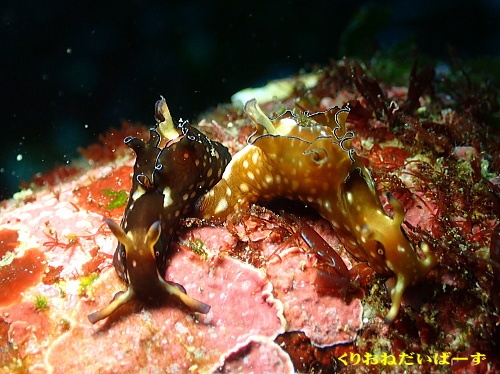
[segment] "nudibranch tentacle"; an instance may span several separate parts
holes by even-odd
[[[204,197],[199,206],[199,214],[202,218],[223,220],[239,211],[245,211],[251,203],[279,198],[287,198],[301,201],[317,210],[323,217],[329,221],[351,254],[362,261],[367,261],[378,273],[395,277],[395,286],[391,289],[392,306],[386,317],[386,322],[391,322],[397,315],[404,290],[410,285],[423,279],[436,264],[436,258],[425,243],[421,248],[426,257],[423,261],[410,244],[401,227],[404,217],[404,208],[395,198],[389,195],[389,201],[394,210],[394,217],[390,217],[384,210],[369,172],[351,147],[352,132],[348,131],[345,124],[349,110],[336,107],[312,115],[307,113],[296,115],[288,110],[277,118],[269,119],[258,106],[254,99],[246,103],[245,110],[256,127],[255,133],[250,136],[247,146],[235,155],[225,171],[219,183]]]
[[[135,151],[137,157],[134,167],[133,181],[128,203],[120,226],[110,220],[104,220],[119,242],[116,249],[113,262],[117,273],[121,279],[128,283],[128,290],[117,293],[111,303],[103,309],[88,316],[90,322],[94,323],[107,317],[122,305],[134,299],[146,301],[172,295],[193,312],[207,313],[211,307],[190,297],[181,285],[167,281],[163,278],[166,268],[169,245],[182,217],[192,212],[198,199],[218,182],[231,158],[228,149],[218,142],[212,141],[186,121],[175,126],[165,101],[162,97],[156,104],[157,127],[150,131],[150,139],[146,142],[137,138],[127,137],[124,142]]]

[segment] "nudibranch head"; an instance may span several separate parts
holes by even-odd
[[[161,221],[155,221],[146,232],[142,231],[137,231],[134,236],[130,231],[127,235],[121,227],[109,219],[104,219],[113,233],[124,246],[127,254],[127,278],[129,281],[129,288],[124,292],[118,292],[108,306],[101,310],[90,314],[88,318],[91,323],[95,323],[109,316],[117,309],[121,306],[135,299],[140,299],[144,301],[149,301],[157,299],[160,295],[170,295],[175,297],[183,303],[191,312],[208,313],[210,306],[194,299],[188,296],[184,288],[178,284],[164,280],[158,271],[156,263],[154,246],[160,237],[161,229]]]
[[[296,115],[289,111],[274,119],[267,118],[254,99],[245,105],[245,110],[256,127],[255,133],[249,138],[247,146],[235,155],[225,171],[220,182],[203,198],[199,208],[201,217],[209,219],[224,219],[240,210],[246,210],[252,202],[284,198],[299,200],[317,210],[335,229],[351,254],[363,261],[367,261],[377,272],[386,275],[395,275],[397,282],[391,293],[393,302],[386,320],[391,322],[397,314],[402,295],[407,286],[421,280],[436,263],[436,258],[429,252],[427,244],[421,247],[426,257],[423,261],[413,249],[401,228],[404,217],[404,211],[400,203],[391,195],[389,200],[394,209],[394,218],[390,217],[385,213],[370,174],[349,144],[354,134],[347,130],[345,123],[350,109],[332,108],[322,113]]]
[[[114,299],[106,308],[89,316],[89,320],[94,323],[108,316],[120,306],[134,299],[149,300],[162,297],[167,294],[176,297],[192,312],[207,313],[211,307],[187,296],[183,287],[177,284],[163,279],[167,263],[168,247],[182,217],[192,212],[198,199],[219,181],[225,168],[231,159],[229,152],[222,144],[212,141],[186,121],[175,127],[163,97],[156,105],[156,118],[158,122],[156,128],[151,130],[150,139],[146,142],[137,138],[127,137],[124,142],[136,152],[136,158],[132,186],[128,203],[120,226],[109,220],[105,220],[119,242],[113,260],[116,271],[120,278],[130,284],[126,292],[116,294]]]
[[[435,255],[431,252],[427,243],[421,243],[421,249],[426,259],[421,259],[412,246],[401,227],[405,214],[402,204],[391,194],[387,194],[388,201],[393,209],[393,218],[389,217],[384,211],[376,194],[359,169],[354,169],[349,175],[342,187],[343,204],[348,215],[349,225],[349,234],[355,238],[354,242],[348,239],[345,243],[349,250],[363,261],[367,261],[374,270],[381,274],[396,275],[388,284],[392,284],[389,291],[392,299],[391,309],[385,318],[386,322],[392,322],[397,315],[404,290],[409,286],[421,281],[437,263]]]

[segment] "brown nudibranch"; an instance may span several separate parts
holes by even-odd
[[[217,185],[202,199],[199,209],[199,217],[223,220],[237,212],[247,210],[251,203],[279,198],[287,198],[301,201],[317,210],[333,227],[351,254],[360,260],[365,261],[377,272],[391,277],[395,284],[390,291],[392,305],[385,318],[385,322],[392,322],[398,313],[403,293],[407,287],[422,280],[436,264],[436,258],[425,242],[420,247],[427,258],[421,259],[412,246],[401,228],[405,213],[401,203],[389,193],[388,198],[394,212],[393,218],[384,211],[371,176],[351,147],[352,132],[347,131],[345,123],[350,109],[333,108],[312,115],[308,113],[297,115],[287,111],[275,119],[268,118],[259,107],[255,99],[246,103],[245,110],[254,124],[256,131],[248,140],[248,145],[234,156]]]
[[[182,286],[164,279],[169,245],[182,217],[191,213],[198,199],[218,182],[231,157],[226,147],[219,143],[209,139],[186,121],[175,127],[164,98],[156,103],[156,114],[157,126],[150,131],[150,139],[146,142],[137,138],[127,137],[124,142],[135,151],[137,157],[134,167],[133,182],[127,206],[120,226],[109,219],[104,220],[119,242],[116,249],[113,262],[117,273],[122,280],[128,283],[128,289],[123,292],[118,292],[107,307],[88,316],[89,322],[94,323],[107,317],[122,305],[134,299],[139,299],[145,302],[171,295],[175,297],[192,312],[208,313],[210,306],[188,296]]]

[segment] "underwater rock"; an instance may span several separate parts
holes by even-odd
[[[86,322],[86,315],[97,306],[107,303],[111,294],[122,289],[113,270],[107,269],[94,284],[88,298],[80,301],[73,316],[74,325],[50,346],[46,359],[54,373],[77,372],[88,366],[97,372],[130,371],[147,373],[153,370],[210,372],[209,368],[218,366],[220,357],[254,336],[268,337],[271,341],[284,330],[281,303],[272,296],[272,287],[257,270],[228,257],[203,259],[189,250],[177,248],[169,266],[167,278],[181,282],[189,294],[212,303],[212,308],[207,315],[192,315],[170,303],[161,303],[145,308],[138,303],[123,306],[105,321],[93,326]]]
[[[397,363],[391,366],[362,359],[372,355],[379,359],[385,354],[399,359],[411,353],[413,371],[494,372],[500,370],[497,342],[500,336],[498,320],[498,256],[494,256],[498,240],[490,240],[498,222],[500,157],[496,151],[499,135],[481,119],[485,107],[497,110],[484,87],[461,83],[458,78],[448,82],[456,93],[436,94],[414,82],[419,79],[415,72],[409,89],[398,87],[368,77],[361,64],[348,62],[333,63],[315,75],[315,85],[304,85],[299,78],[285,81],[298,83],[281,101],[259,103],[265,115],[272,118],[296,107],[298,113],[324,111],[334,105],[351,107],[346,128],[355,134],[350,144],[371,174],[386,215],[393,216],[393,209],[384,194],[390,190],[406,210],[401,230],[419,252],[418,242],[426,241],[438,260],[436,267],[415,287],[406,288],[399,312],[390,326],[381,320],[391,303],[386,293],[385,276],[375,274],[370,267],[347,252],[336,231],[310,207],[288,201],[262,201],[220,223],[190,218],[183,220],[170,249],[164,278],[183,285],[189,295],[212,305],[208,315],[191,314],[171,299],[148,305],[135,301],[118,309],[115,314],[93,326],[87,321],[86,314],[105,306],[115,293],[126,288],[111,266],[116,240],[101,219],[121,220],[132,183],[134,155],[123,143],[125,136],[146,137],[144,128],[126,126],[101,138],[102,144],[82,151],[88,159],[37,177],[31,187],[0,203],[0,232],[15,232],[18,238],[4,237],[0,267],[1,272],[14,271],[17,263],[35,253],[43,273],[25,287],[14,288],[16,295],[0,308],[0,372],[66,372],[85,368],[86,372],[150,372],[152,367],[166,372],[236,372],[239,368],[304,372],[360,372],[403,371],[409,367]],[[226,105],[216,109],[197,125],[210,138],[221,142],[234,154],[243,148],[254,127],[240,107]],[[303,219],[341,258],[349,270],[348,289],[326,291],[317,285],[320,271],[328,272],[323,254],[304,240],[299,223]],[[257,356],[263,351],[270,355],[271,367],[258,366]],[[4,276],[0,282],[5,285],[13,278]]]
[[[281,349],[279,345],[267,338],[259,337],[255,337],[239,346],[232,352],[225,356],[221,357],[221,361],[223,362],[217,370],[212,373],[274,373],[291,374],[295,373],[292,361],[288,355]]]
[[[262,270],[273,287],[273,294],[283,305],[283,314],[286,321],[287,331],[303,331],[316,346],[322,347],[351,342],[356,338],[357,332],[362,326],[362,319],[363,309],[359,298],[353,298],[347,302],[339,295],[332,292],[324,293],[318,292],[315,282],[318,270],[313,265],[317,260],[304,244],[299,247],[292,241],[277,244],[275,235],[279,227],[267,219],[265,229],[252,221],[255,217],[248,217],[233,227],[233,232],[238,236],[240,243],[250,243],[253,252],[258,253],[261,260],[248,258],[244,259]],[[179,239],[189,243],[204,243],[203,250],[214,256],[220,256],[238,247],[238,243],[228,230],[223,228],[202,227],[192,229],[181,234]],[[270,219],[269,213],[261,213],[260,218]]]

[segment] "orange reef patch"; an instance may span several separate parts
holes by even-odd
[[[122,166],[109,174],[105,177],[97,180],[91,184],[77,189],[73,193],[78,199],[77,205],[82,208],[104,216],[119,219],[123,214],[126,203],[128,199],[128,192],[131,187],[131,175],[134,169],[130,166]],[[126,194],[126,199],[122,205],[118,202],[122,194]]]
[[[36,248],[27,250],[23,257],[13,257],[12,260],[7,260],[7,256],[15,256],[13,250],[18,246],[18,235],[16,230],[1,229],[0,232],[0,254],[2,261],[0,268],[0,293],[2,297],[0,300],[0,307],[8,306],[20,301],[22,296],[22,292],[31,287],[39,283],[46,266],[44,263],[46,257],[41,250]]]
[[[18,239],[18,233],[16,230],[2,229],[0,232],[0,257],[3,257],[9,251],[13,251],[17,246],[19,244]]]

